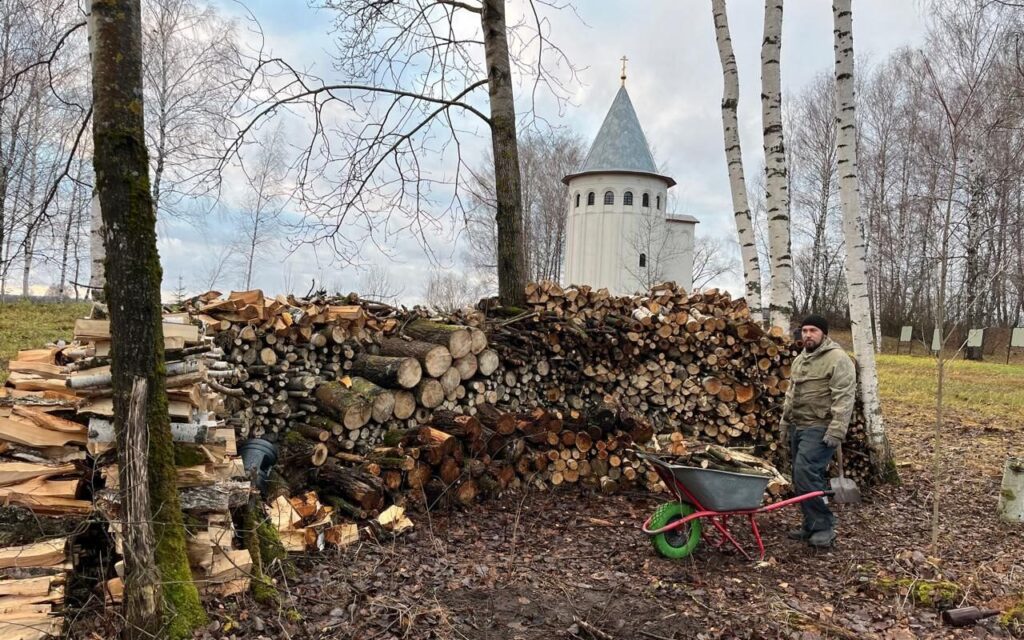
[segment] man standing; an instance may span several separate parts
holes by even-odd
[[[789,432],[792,461],[794,487],[797,494],[826,489],[826,471],[836,449],[844,440],[854,408],[856,383],[855,369],[851,359],[840,346],[829,338],[827,320],[819,315],[810,315],[801,322],[801,333],[804,349],[795,359],[792,365],[790,385],[786,394],[779,433],[784,436]],[[831,547],[835,540],[834,516],[823,497],[799,503],[803,512],[803,527],[789,533],[790,538],[806,541],[813,547]]]

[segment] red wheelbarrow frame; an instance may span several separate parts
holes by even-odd
[[[643,532],[651,536],[659,535],[683,527],[689,522],[706,517],[722,535],[718,541],[707,541],[715,548],[720,548],[728,541],[749,560],[755,559],[743,548],[741,543],[728,530],[728,518],[735,516],[746,516],[749,521],[752,533],[757,543],[759,552],[758,559],[763,560],[766,551],[754,516],[776,510],[818,497],[834,496],[834,491],[813,491],[776,503],[754,509],[727,511],[715,511],[704,508],[687,488],[658,464],[651,464],[652,467],[667,487],[673,490],[682,502],[687,502],[696,508],[695,512],[658,529],[648,529],[653,515],[645,520],[642,526]],[[705,528],[705,535],[709,532]]]

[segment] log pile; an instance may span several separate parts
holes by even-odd
[[[75,400],[61,392],[0,389],[0,499],[4,504],[22,506],[41,516],[85,517],[91,510],[91,502],[81,498],[82,479],[85,475],[87,428],[74,420]],[[19,370],[23,379],[27,374],[42,379],[45,371],[46,360],[52,357],[52,349],[21,351],[11,363],[12,371]],[[41,374],[24,373],[30,366]]]
[[[775,431],[796,347],[778,330],[766,331],[751,321],[745,303],[715,290],[689,294],[667,283],[644,296],[618,297],[585,287],[563,289],[550,283],[529,286],[527,309],[502,309],[484,301],[479,310],[438,318],[349,296],[265,297],[261,291],[204,294],[187,302],[186,313],[166,315],[164,326],[172,432],[179,460],[178,481],[190,525],[188,551],[196,580],[207,593],[226,595],[246,589],[251,558],[239,546],[229,512],[249,502],[250,486],[235,452],[235,438],[262,437],[278,444],[277,472],[294,496],[272,498],[267,511],[287,548],[295,551],[350,545],[365,532],[355,522],[371,522],[371,532],[398,532],[410,525],[400,510],[407,506],[459,506],[519,488],[583,487],[608,492],[633,487],[661,490],[657,475],[634,455],[639,448],[686,456],[691,465],[762,466],[735,448],[752,451],[778,463],[784,448]],[[109,364],[109,327],[104,321],[80,320],[73,342],[20,353],[12,363],[8,387],[0,391],[0,498],[47,515],[88,513],[90,501],[110,520],[115,545],[120,543]],[[869,477],[860,412],[850,430],[846,472],[862,483]],[[122,586],[117,576],[107,583],[107,597],[117,600]],[[783,493],[784,479],[774,474],[770,494]]]
[[[690,295],[668,282],[643,297],[612,297],[607,291],[581,287],[564,290],[551,282],[528,288],[529,312],[496,324],[491,332],[492,343],[501,356],[507,379],[528,383],[514,391],[511,405],[544,403],[578,408],[592,405],[607,394],[619,398],[624,405],[651,419],[661,431],[682,431],[719,444],[759,444],[770,450],[777,448],[775,429],[788,381],[790,363],[796,352],[778,327],[767,333],[751,320],[745,299],[733,300],[728,293],[712,289]]]
[[[324,451],[311,464],[312,452],[329,439],[316,437],[317,433],[293,431],[286,438],[281,470],[291,487],[313,487],[323,501],[351,519],[367,519],[389,503],[431,507],[468,505],[480,497],[496,497],[511,489],[534,487],[546,490],[561,486],[581,486],[608,492],[631,486],[658,488],[659,478],[636,457],[633,448],[650,441],[654,434],[649,423],[630,414],[609,398],[598,408],[585,414],[577,411],[565,413],[538,408],[529,412],[511,413],[486,404],[477,407],[474,416],[443,410],[434,411],[427,425],[387,431],[381,445],[359,455],[340,450]]]
[[[489,309],[488,335],[503,364],[498,374],[509,390],[509,407],[551,406],[572,409],[595,406],[604,396],[614,396],[626,407],[650,420],[659,434],[681,432],[692,438],[730,447],[753,446],[776,464],[784,464],[787,444],[779,441],[777,427],[793,361],[801,345],[791,342],[780,327],[766,331],[752,321],[745,301],[715,289],[689,294],[671,283],[658,286],[647,295],[618,297],[584,286],[564,289],[553,283],[529,284],[527,310]],[[872,481],[862,414],[858,406],[846,443],[848,474],[867,485]]]
[[[41,515],[85,516],[96,506],[107,522],[118,555],[121,551],[118,486],[109,348],[109,323],[104,320],[79,319],[75,324],[74,342],[19,353],[11,364],[12,376],[0,399],[0,495],[7,504],[22,505]],[[177,478],[183,509],[196,520],[208,524],[189,530],[189,553],[197,583],[205,592],[226,595],[244,590],[249,584],[243,551],[234,549],[230,510],[246,502],[250,488],[236,450],[235,430],[224,423],[225,398],[236,392],[240,373],[223,358],[223,352],[201,334],[187,314],[167,314],[164,318],[168,403],[177,464]],[[123,586],[120,561],[114,565],[118,573],[105,584],[107,600],[120,601]]]
[[[293,296],[264,297],[261,291],[233,292],[223,299],[214,291],[191,300],[189,307],[240,373],[237,395],[230,399],[235,414],[231,422],[241,437],[262,437],[279,443],[288,431],[329,433],[323,445],[359,455],[380,444],[386,430],[424,425],[434,409],[455,410],[472,413],[477,405],[496,401],[502,392],[492,376],[500,365],[497,353],[488,348],[487,336],[478,328],[433,321],[416,312],[402,312],[389,306],[319,294],[302,300]]]
[[[60,611],[63,604],[68,571],[71,566],[67,555],[68,539],[63,537],[39,541],[30,544],[0,548],[0,639],[39,640],[52,637],[62,637],[63,615]]]
[[[554,409],[562,416],[588,415],[610,398],[631,414],[649,421],[657,434],[681,433],[724,446],[753,446],[778,463],[786,444],[778,442],[776,427],[796,348],[778,328],[767,332],[750,320],[746,303],[716,289],[690,295],[670,283],[653,290],[648,296],[612,297],[606,291],[580,287],[566,289],[547,283],[528,287],[529,309],[513,311],[495,308],[430,321],[419,312],[402,310],[349,297],[265,298],[260,291],[233,293],[223,300],[211,293],[194,300],[193,311],[211,330],[233,364],[243,368],[240,435],[272,439],[312,469],[327,464],[326,475],[340,475],[333,460],[356,460],[349,467],[374,469],[372,458],[387,448],[384,434],[431,425],[436,413],[476,416],[483,406],[523,415],[538,407]],[[862,429],[851,427],[851,475],[866,474]],[[565,480],[564,468],[546,470],[548,479]],[[289,433],[299,433],[302,439],[286,440]],[[377,489],[359,494],[377,496]]]

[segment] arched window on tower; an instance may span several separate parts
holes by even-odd
[[[581,196],[578,192],[575,197],[575,206],[577,209],[580,205],[581,200]]]
[[[589,192],[587,196],[587,206],[591,206],[595,204],[595,193],[593,192]]]
[[[656,206],[657,210],[660,210],[661,208],[661,198],[659,194],[656,198]]]
[[[647,259],[645,253],[641,253],[639,256],[639,267],[642,268],[646,268]]]
[[[623,198],[623,206],[633,206],[633,193],[630,191],[625,191]]]
[[[604,205],[614,205],[614,193],[611,191],[606,191],[604,195]]]
[[[644,193],[643,195],[642,193],[642,207],[647,208],[651,207],[650,206],[650,200],[649,195],[648,193]]]

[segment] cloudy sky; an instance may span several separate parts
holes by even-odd
[[[677,211],[699,218],[698,235],[734,238],[719,110],[722,83],[709,0],[650,0],[636,1],[578,0],[575,11],[550,12],[552,38],[581,69],[578,82],[572,86],[572,103],[562,112],[548,100],[541,104],[541,115],[554,124],[570,128],[592,141],[619,85],[620,57],[629,57],[627,87],[658,160],[679,183],[673,190]],[[332,69],[331,15],[293,0],[246,0],[246,4],[261,24],[269,47],[278,55],[318,73],[337,78]],[[817,73],[831,71],[833,60],[831,3],[824,0],[787,0],[785,9],[782,64],[783,93],[795,93]],[[759,56],[763,22],[763,3],[756,0],[731,0],[728,4],[732,38],[738,60],[741,88],[739,117],[748,181],[761,165]],[[854,35],[858,58],[880,60],[896,48],[921,44],[925,27],[922,3],[906,0],[854,0]],[[191,290],[200,287],[221,248],[236,234],[227,220],[215,216],[199,227],[172,222],[162,224],[161,252],[165,266],[165,291],[173,291],[180,277]],[[360,271],[335,261],[328,251],[306,248],[286,256],[283,250],[265,260],[254,276],[255,284],[271,294],[289,289],[304,294],[312,279],[345,292],[359,289]],[[388,258],[370,247],[359,257],[364,263],[387,262],[392,281],[401,289],[403,302],[414,303],[420,299],[431,264],[413,238],[395,238]],[[465,241],[454,226],[436,237],[437,256],[443,266],[459,270]],[[234,273],[227,273],[217,286],[223,291],[242,286]],[[739,278],[732,278],[716,284],[739,291]],[[479,153],[489,141],[481,137],[474,152]],[[518,0],[509,0],[510,13],[517,11]]]

